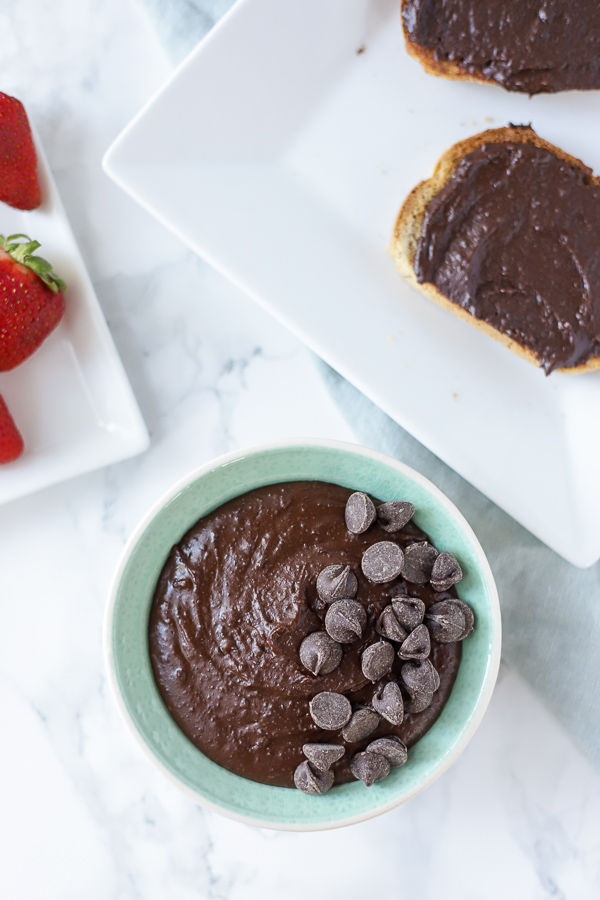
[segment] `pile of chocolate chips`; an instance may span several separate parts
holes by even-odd
[[[302,746],[306,760],[295,769],[294,782],[299,791],[313,795],[326,793],[334,783],[332,768],[346,754],[345,744],[363,740],[376,730],[382,719],[395,726],[402,724],[405,711],[404,693],[409,699],[405,710],[413,715],[429,707],[440,684],[439,674],[429,659],[432,639],[441,643],[461,641],[474,629],[474,617],[471,608],[459,599],[444,599],[432,604],[427,610],[422,600],[401,594],[392,599],[377,620],[376,630],[382,639],[366,647],[362,654],[361,665],[364,677],[376,684],[390,672],[397,654],[403,662],[400,672],[400,683],[389,681],[374,691],[370,705],[354,707],[343,693],[320,692],[310,700],[310,716],[320,729],[341,732],[342,743],[312,743]],[[361,638],[367,623],[367,609],[357,600],[358,580],[348,565],[329,565],[317,577],[317,594],[328,606],[324,621],[325,630],[311,633],[302,642],[299,652],[302,665],[315,676],[332,672],[342,661],[343,646]],[[403,550],[392,539],[371,544],[362,556],[361,569],[368,581],[377,584],[389,583],[401,575],[408,582],[423,584],[428,582],[435,591],[445,591],[462,579],[460,563],[451,553],[439,552],[427,541],[415,542]],[[401,530],[413,516],[416,508],[410,502],[396,501],[375,505],[367,493],[355,492],[348,499],[345,510],[346,527],[354,534],[364,533],[376,520],[382,529],[392,534]],[[349,762],[351,773],[368,787],[384,779],[393,767],[404,765],[407,759],[407,747],[396,735],[391,735],[373,740],[362,753],[354,753]]]

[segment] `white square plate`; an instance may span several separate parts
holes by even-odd
[[[148,434],[117,353],[77,246],[40,143],[35,139],[43,204],[36,210],[24,212],[0,203],[0,233],[6,235],[23,233],[40,242],[39,255],[51,262],[55,272],[67,282],[65,315],[55,330],[32,356],[13,370],[0,373],[0,390],[24,439],[25,452],[17,461],[0,467],[0,504],[66,479],[134,455],[148,447]]]
[[[600,441],[600,374],[549,377],[439,308],[404,283],[386,250],[397,210],[416,182],[430,175],[438,156],[454,142],[489,127],[530,121],[539,133],[600,171],[600,93],[592,92],[535,97],[509,94],[496,86],[451,82],[429,76],[405,53],[397,0],[240,0],[114,143],[105,160],[105,169],[118,183],[194,249],[258,301],[431,450],[561,555],[580,567],[590,565],[600,557],[600,469],[595,460]]]

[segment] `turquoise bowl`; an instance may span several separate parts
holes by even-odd
[[[456,760],[473,735],[490,700],[498,672],[501,644],[501,624],[497,592],[489,564],[472,530],[453,504],[427,479],[396,460],[366,448],[326,440],[302,440],[264,445],[232,453],[206,464],[175,485],[147,514],[125,546],[110,592],[105,621],[105,649],[109,678],[120,710],[133,736],[154,764],[198,803],[242,822],[275,829],[320,830],[359,822],[394,808],[430,785]],[[409,752],[407,765],[393,770],[388,778],[368,789],[358,782],[337,786],[321,797],[309,797],[293,789],[262,785],[238,776],[209,760],[187,738],[172,719],[156,687],[150,662],[147,635],[149,612],[157,579],[171,548],[198,519],[230,499],[259,486],[295,480],[316,480],[336,483],[387,500],[409,500],[416,506],[415,522],[430,535],[435,546],[458,556],[464,572],[459,594],[475,611],[476,629],[463,644],[463,659],[450,697],[437,722]]]

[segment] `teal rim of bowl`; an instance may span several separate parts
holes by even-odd
[[[456,760],[477,728],[493,691],[500,659],[501,629],[498,596],[489,564],[470,526],[450,501],[428,480],[402,463],[373,450],[333,441],[304,440],[264,445],[225,455],[188,475],[151,509],[125,546],[110,592],[105,621],[105,650],[110,681],[122,715],[140,745],[159,768],[202,805],[240,821],[269,828],[292,830],[317,830],[355,823],[389,810],[427,787]],[[409,751],[408,763],[393,770],[386,780],[367,789],[359,782],[337,786],[325,795],[311,798],[294,789],[259,784],[236,775],[210,760],[190,742],[173,720],[155,684],[149,654],[147,635],[149,612],[157,580],[171,548],[197,520],[230,499],[259,486],[297,480],[313,480],[336,483],[384,500],[409,500],[416,506],[415,521],[440,549],[457,555],[465,572],[458,594],[474,609],[477,627],[464,643],[458,675],[450,697],[436,723]]]

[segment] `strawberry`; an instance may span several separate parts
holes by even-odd
[[[10,205],[23,210],[34,209],[40,205],[41,195],[37,174],[37,159],[31,131],[25,110],[20,101],[0,92],[0,199]]]
[[[0,394],[0,464],[8,463],[16,459],[23,453],[24,447],[23,439],[13,420],[6,404],[2,396]]]
[[[65,282],[53,274],[51,265],[42,258],[32,255],[40,245],[37,241],[31,241],[26,235],[0,236],[0,372],[14,368],[34,352],[57,325],[62,317],[65,307],[63,293],[66,288]],[[25,238],[25,242],[18,242],[17,238]]]

